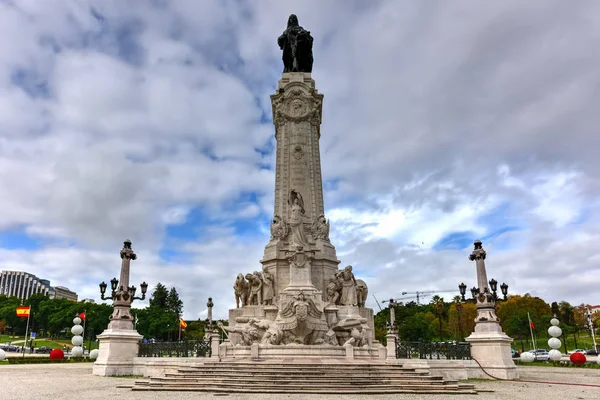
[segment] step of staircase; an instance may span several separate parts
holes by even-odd
[[[457,381],[430,376],[428,372],[418,372],[411,368],[406,368],[400,365],[393,365],[378,363],[344,364],[340,363],[330,364],[317,363],[311,364],[247,362],[237,362],[205,363],[201,365],[180,367],[175,372],[167,372],[164,377],[155,377],[145,381],[136,381],[132,389],[136,391],[184,391],[226,393],[289,393],[326,394],[387,394],[398,393],[473,394],[477,393],[473,385],[461,384]]]

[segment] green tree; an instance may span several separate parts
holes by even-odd
[[[163,310],[168,308],[168,296],[169,294],[165,286],[159,282],[156,286],[151,295],[149,301],[149,306],[154,308],[163,309]]]
[[[166,308],[171,312],[179,316],[183,315],[182,314],[183,308],[183,303],[180,299],[177,291],[174,286],[170,290],[166,300]]]
[[[401,340],[414,341],[431,341],[435,334],[430,323],[426,317],[426,313],[419,312],[403,320],[399,326],[399,333]]]

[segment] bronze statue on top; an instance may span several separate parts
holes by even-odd
[[[298,23],[298,17],[293,14],[289,16],[287,28],[278,39],[278,45],[283,51],[282,59],[284,64],[284,73],[289,72],[312,72],[313,58],[312,51],[313,39],[309,31],[304,30]]]

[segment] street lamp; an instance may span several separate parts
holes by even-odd
[[[503,295],[503,300],[507,301],[508,285],[505,283],[504,283],[499,287],[501,287],[501,291]]]
[[[130,311],[133,300],[145,300],[148,284],[144,281],[140,285],[142,295],[140,297],[136,296],[137,287],[129,285],[130,260],[137,260],[137,256],[132,249],[130,240],[125,240],[123,248],[120,253],[122,261],[120,279],[114,278],[110,280],[111,293],[110,296],[106,296],[107,284],[103,281],[99,286],[102,300],[113,300],[114,309],[113,313],[110,317],[109,329],[133,329],[133,318]]]
[[[476,299],[479,293],[479,288],[473,287],[470,289],[472,296],[473,300],[476,301]]]
[[[459,290],[461,295],[461,300],[464,301],[465,301],[465,297],[466,291],[467,286],[463,283],[462,282],[459,286]]]

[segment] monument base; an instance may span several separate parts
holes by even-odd
[[[324,345],[303,345],[299,344],[279,345],[265,345],[256,343],[250,346],[244,345],[234,345],[230,342],[225,342],[220,345],[219,352],[219,356],[222,361],[226,361],[230,359],[310,359],[314,358],[320,360],[328,359],[349,360],[355,359],[360,360],[378,360],[385,361],[387,354],[384,347],[379,344],[370,347],[366,346],[362,347]]]
[[[133,375],[134,369],[134,358],[138,357],[139,343],[143,336],[133,330],[106,329],[102,334],[97,336],[100,344],[98,357],[93,366],[93,374],[101,376],[118,376]]]
[[[487,373],[496,378],[512,380],[518,379],[518,371],[512,359],[511,346],[513,339],[507,336],[501,329],[500,325],[495,322],[478,322],[473,333],[464,340],[470,343],[472,359],[476,360]],[[487,375],[481,378],[490,378]]]

